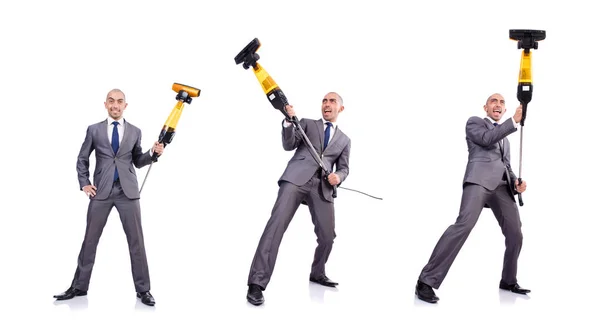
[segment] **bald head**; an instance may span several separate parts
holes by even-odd
[[[490,100],[494,98],[498,98],[504,100],[504,97],[499,93],[495,93],[491,95],[487,98],[486,103],[486,104],[490,102]]]
[[[343,100],[341,96],[336,92],[329,92],[328,95],[330,94],[334,94],[337,98],[340,105],[343,105]]]
[[[122,96],[123,101],[125,101],[125,96],[124,92],[123,92],[119,89],[116,88],[111,90],[107,93],[107,95],[106,99],[108,99],[111,94],[118,93],[122,94],[123,98]]]

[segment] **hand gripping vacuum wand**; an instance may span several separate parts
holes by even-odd
[[[520,122],[521,127],[520,134],[519,168],[519,174],[518,176],[519,186],[522,182],[522,161],[523,139],[523,128],[527,113],[527,104],[531,101],[533,90],[531,68],[531,49],[538,49],[538,41],[544,40],[546,36],[545,30],[509,30],[509,39],[518,41],[518,49],[523,49],[521,57],[517,96],[518,99],[522,106],[522,118]],[[522,206],[524,205],[522,198],[521,193],[518,193],[519,205]]]
[[[159,135],[158,142],[163,144],[165,148],[169,144],[171,143],[175,135],[175,130],[185,104],[191,104],[193,97],[198,97],[201,91],[196,88],[182,84],[174,83],[172,87],[173,91],[178,92],[175,98],[177,102],[166,121]],[[159,156],[155,151],[151,158],[152,162],[150,165],[140,189],[140,194],[142,190],[153,164],[158,161]]]
[[[301,133],[301,136],[311,155],[321,168],[325,179],[331,174],[330,170],[326,168],[320,157],[301,126],[296,116],[290,117],[284,107],[289,104],[285,95],[278,85],[263,67],[256,62],[261,58],[255,53],[261,46],[259,39],[255,38],[234,58],[236,64],[243,64],[243,68],[247,70],[251,67],[263,90],[271,104],[283,114],[288,122],[292,123],[296,129]],[[382,200],[382,199],[356,190],[340,187],[341,188],[357,192],[371,197],[377,199]],[[333,185],[333,197],[337,198],[337,187],[340,185]]]

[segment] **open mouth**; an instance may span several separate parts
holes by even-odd
[[[501,114],[502,113],[501,110],[500,110],[497,109],[492,112],[495,114]]]

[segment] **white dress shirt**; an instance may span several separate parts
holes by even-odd
[[[112,145],[112,137],[114,125],[112,124],[115,120],[109,117],[108,119],[107,117],[107,132],[110,145],[111,143]],[[121,143],[124,135],[124,119],[122,118],[117,121],[119,124],[117,125],[117,129],[119,137],[119,147]]]
[[[326,143],[328,144],[330,143],[336,131],[337,125],[335,122],[329,122],[333,125],[332,126],[330,130],[330,134],[329,141]],[[327,127],[326,123],[328,123],[323,119],[322,118],[323,122],[323,130],[325,131]]]

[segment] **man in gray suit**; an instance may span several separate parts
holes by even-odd
[[[77,160],[77,169],[80,188],[90,199],[87,215],[87,223],[85,235],[78,259],[78,265],[70,288],[63,293],[53,296],[58,300],[66,300],[87,294],[98,243],[110,212],[114,206],[119,213],[128,243],[134,284],[138,296],[144,304],[152,306],[156,303],[150,292],[150,282],[142,229],[138,184],[134,166],[138,168],[151,164],[152,153],[162,154],[164,146],[156,141],[150,152],[142,153],[141,142],[141,130],[123,119],[123,112],[127,106],[124,93],[116,88],[108,92],[105,104],[109,116],[107,120],[89,126]],[[89,156],[94,150],[96,163],[92,185],[89,179]]]
[[[526,191],[526,183],[519,184],[510,166],[510,148],[507,136],[517,130],[517,125],[522,119],[522,106],[517,107],[514,117],[500,124],[499,122],[506,110],[504,98],[499,94],[493,94],[487,100],[483,108],[487,114],[486,118],[470,117],[466,125],[466,139],[469,153],[468,162],[463,182],[463,191],[459,215],[455,223],[448,228],[439,240],[427,264],[420,274],[415,291],[418,298],[429,303],[435,303],[439,300],[432,288],[438,289],[461,248],[477,221],[480,214],[484,207],[489,207],[494,214],[505,237],[505,249],[503,269],[499,287],[515,293],[524,294],[531,292],[520,287],[517,282],[517,262],[522,245],[521,223],[514,195]]]
[[[308,205],[317,238],[317,244],[309,280],[325,286],[334,287],[338,284],[330,280],[325,274],[325,265],[332,249],[335,233],[334,228],[335,224],[333,186],[338,185],[345,180],[349,172],[350,140],[337,126],[336,121],[339,114],[344,110],[343,101],[339,94],[332,92],[325,95],[322,101],[322,119],[318,120],[304,119],[300,120],[300,124],[317,152],[321,155],[323,163],[332,172],[325,180],[320,167],[310,154],[308,146],[304,144],[300,132],[290,123],[284,120],[282,131],[283,148],[287,151],[296,150],[279,181],[279,192],[269,220],[260,240],[249,272],[247,300],[254,305],[260,305],[265,301],[262,293],[266,288],[272,275],[282,237],[300,204]],[[291,117],[296,116],[293,107],[287,105],[286,110]],[[335,164],[335,172],[332,171]]]

